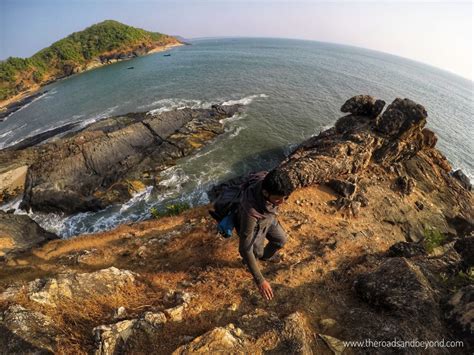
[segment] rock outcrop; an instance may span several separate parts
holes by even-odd
[[[45,243],[48,241],[59,238],[55,234],[45,231],[34,221],[25,215],[17,215],[0,211],[0,258],[27,250]]]
[[[335,127],[325,131],[315,137],[311,138],[299,145],[283,164],[278,167],[282,180],[286,182],[289,191],[302,187],[327,182],[331,179],[348,174],[355,174],[366,168],[373,162],[386,166],[407,160],[414,156],[427,145],[425,137],[429,135],[424,129],[427,115],[426,110],[420,105],[408,99],[396,99],[387,108],[381,116],[373,116],[381,111],[380,104],[376,107],[376,99],[364,97],[362,101],[358,97],[348,100],[342,107],[344,111],[355,112],[341,118],[336,122]]]
[[[162,170],[169,166],[175,160],[189,154],[223,132],[224,128],[221,119],[232,116],[237,113],[241,106],[237,105],[229,106],[214,105],[211,109],[192,109],[186,108],[162,113],[156,116],[138,113],[106,119],[93,124],[81,131],[68,134],[63,138],[53,142],[20,150],[9,150],[0,152],[0,171],[8,171],[20,163],[28,167],[23,198],[21,208],[34,211],[71,213],[100,210],[111,204],[123,202],[130,198],[133,194],[144,189],[146,185],[156,184],[155,176]]]
[[[0,325],[0,343],[3,352],[11,354],[23,354],[27,353],[36,354],[51,354],[55,353],[57,340],[61,336],[61,332],[56,326],[51,318],[39,312],[26,309],[19,305],[12,305],[3,313]]]
[[[429,221],[422,221],[414,216],[409,216],[387,206],[380,210],[380,217],[390,220],[399,225],[406,233],[408,241],[421,241],[426,234],[425,225],[429,224],[447,233],[452,233],[453,229],[449,221],[458,217],[470,221],[474,221],[474,213],[469,187],[459,172],[453,173],[449,162],[435,147],[437,139],[435,134],[425,126],[428,115],[424,107],[408,99],[396,99],[382,112],[383,101],[363,94],[349,99],[340,110],[351,113],[337,120],[335,126],[303,142],[276,168],[279,178],[288,193],[299,188],[319,184],[326,184],[342,196],[333,204],[338,210],[347,209],[353,217],[358,215],[361,207],[366,206],[369,202],[364,195],[356,193],[356,181],[368,171],[379,172],[382,176],[391,175],[393,189],[404,196],[410,196],[415,188],[424,192],[437,191],[437,202],[443,214],[423,212]],[[425,206],[418,200],[416,204],[420,212]]]
[[[62,273],[53,278],[37,279],[28,283],[26,286],[13,286],[6,290],[0,297],[0,299],[8,300],[12,300],[20,293],[24,292],[30,301],[51,307],[56,307],[58,303],[65,299],[70,299],[85,298],[100,295],[108,295],[113,294],[119,290],[128,287],[136,282],[136,274],[127,270],[121,270],[114,267],[105,269],[90,273],[74,273],[72,272]]]
[[[388,259],[376,270],[367,274],[363,274],[359,276],[354,285],[356,292],[365,300],[376,307],[392,311],[398,314],[402,313],[411,314],[418,314],[429,319],[433,313],[437,302],[436,295],[425,276],[417,265],[401,256]]]

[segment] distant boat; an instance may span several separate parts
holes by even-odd
[[[127,69],[134,69],[133,65],[132,67],[128,67]]]
[[[171,56],[171,54],[164,54],[163,56],[167,57]]]

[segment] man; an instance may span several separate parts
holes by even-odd
[[[239,236],[239,252],[252,275],[262,296],[269,301],[273,298],[273,291],[268,281],[266,281],[259,269],[256,259],[267,261],[277,261],[279,256],[276,252],[285,245],[287,239],[286,235],[277,218],[277,210],[279,205],[288,197],[290,193],[278,178],[275,169],[269,173],[263,172],[255,174],[253,181],[243,190],[237,214],[236,225],[237,232]],[[265,237],[268,241],[264,248]]]

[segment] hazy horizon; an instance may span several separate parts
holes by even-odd
[[[433,2],[386,1],[380,2],[334,1],[281,1],[261,0],[252,2],[233,0],[228,1],[184,0],[173,1],[107,0],[72,0],[66,3],[59,0],[36,1],[32,0],[0,0],[0,60],[10,56],[27,57],[74,32],[80,31],[96,23],[109,19],[113,19],[128,25],[191,39],[240,37],[285,38],[308,40],[360,47],[406,58],[438,68],[472,81],[473,77],[472,11],[473,7],[469,0],[454,3],[441,1]]]

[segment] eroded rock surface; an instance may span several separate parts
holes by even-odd
[[[208,109],[193,109],[187,108],[165,112],[155,116],[144,113],[136,113],[105,119],[95,123],[80,131],[67,134],[62,138],[49,143],[20,150],[8,149],[0,153],[0,172],[15,168],[19,162],[28,166],[22,208],[36,211],[73,213],[100,210],[113,203],[123,202],[148,185],[155,183],[155,175],[179,158],[187,155],[225,131],[221,119],[233,116],[241,107],[240,105],[226,106],[215,105]]]
[[[0,211],[0,258],[10,254],[20,252],[42,244],[50,240],[59,238],[54,234],[44,230],[34,221],[26,215],[17,215]]]

